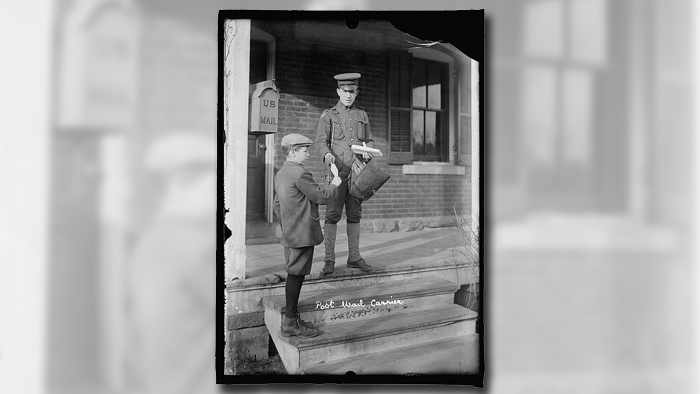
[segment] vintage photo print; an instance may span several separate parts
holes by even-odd
[[[439,12],[219,12],[219,93],[220,167],[218,284],[225,284],[220,300],[222,315],[217,353],[218,383],[323,381],[365,382],[382,377],[381,382],[433,382],[483,386],[484,366],[482,267],[482,140],[485,33],[483,10]]]

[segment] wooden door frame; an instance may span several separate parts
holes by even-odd
[[[265,199],[264,214],[266,222],[273,223],[273,209],[274,189],[273,185],[274,173],[274,160],[276,152],[275,141],[275,134],[267,134],[265,137],[265,144],[267,148],[264,155],[264,167],[265,165],[264,175]],[[268,33],[251,26],[251,40],[263,41],[268,44],[268,63],[266,80],[275,80],[275,64],[276,42],[275,37]]]

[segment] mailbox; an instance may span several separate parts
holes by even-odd
[[[278,132],[278,124],[279,94],[273,80],[268,80],[250,86],[250,124],[249,132],[253,134],[266,134]]]

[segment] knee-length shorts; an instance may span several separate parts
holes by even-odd
[[[285,270],[290,274],[297,275],[310,275],[314,250],[314,246],[298,248],[284,247],[286,266]]]

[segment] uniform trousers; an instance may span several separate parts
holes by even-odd
[[[338,189],[338,197],[330,203],[326,205],[326,210],[325,223],[330,224],[336,224],[341,219],[343,208],[344,206],[346,211],[347,223],[360,223],[362,211],[361,202],[349,192],[349,178],[341,180],[343,181]]]

